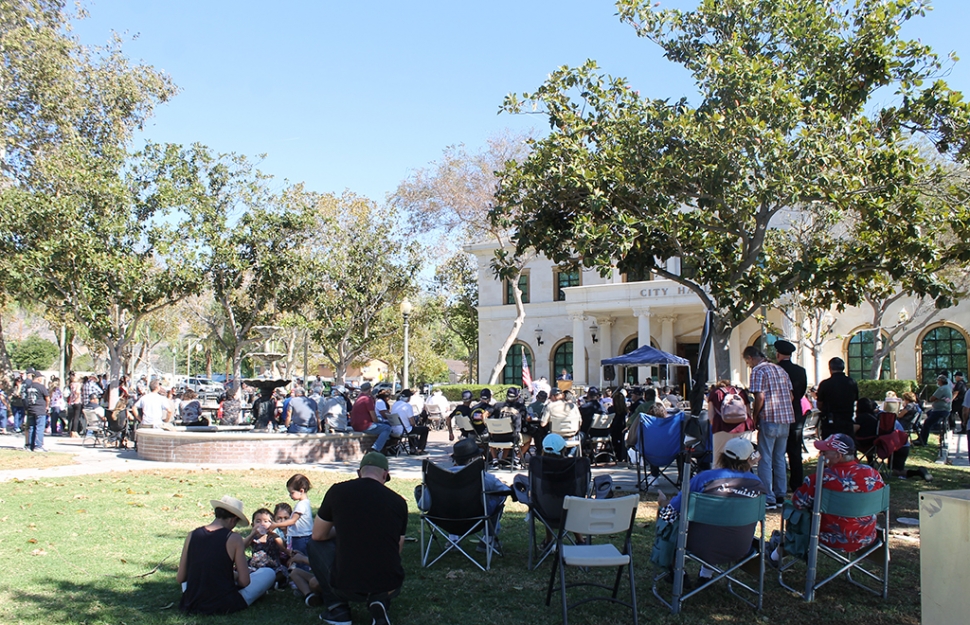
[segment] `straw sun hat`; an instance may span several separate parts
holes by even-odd
[[[225,495],[219,500],[210,500],[210,504],[215,508],[221,508],[230,512],[239,518],[240,522],[239,525],[244,527],[249,525],[249,520],[243,510],[243,505],[242,501],[231,496]]]

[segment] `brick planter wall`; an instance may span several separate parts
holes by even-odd
[[[212,433],[172,431],[146,428],[138,431],[137,454],[142,459],[165,462],[206,463],[298,464],[335,461],[358,461],[377,438],[373,435],[357,433],[315,434],[279,434],[243,432],[216,432]]]

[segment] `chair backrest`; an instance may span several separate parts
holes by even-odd
[[[102,417],[98,413],[97,409],[83,409],[82,413],[85,418],[89,427],[101,427]]]
[[[811,410],[806,417],[804,427],[807,428],[812,429],[816,428],[820,420],[820,411],[816,410]]]
[[[890,412],[894,414],[898,414],[902,407],[902,400],[890,398],[885,400],[882,405],[882,410],[886,412]]]
[[[491,417],[486,420],[486,426],[490,435],[495,434],[510,434],[514,432],[511,417]]]
[[[684,421],[684,412],[679,412],[671,416],[664,418],[646,414],[640,414],[639,425],[638,452],[652,464],[662,466],[668,464],[684,451],[683,425]]]
[[[896,416],[898,411],[886,411],[884,410],[878,414],[878,435],[885,435],[891,433],[895,430]]]
[[[590,489],[591,475],[590,460],[584,456],[580,458],[549,456],[535,456],[529,462],[529,485],[531,505],[543,519],[551,525],[557,525],[562,515],[564,497],[587,497]]]
[[[611,426],[614,419],[614,413],[605,413],[603,414],[594,414],[593,417],[590,428],[592,430],[608,430]]]
[[[868,492],[859,492],[835,491],[822,488],[819,509],[821,513],[842,517],[854,518],[871,516],[883,511],[887,511],[889,507],[889,486],[885,485],[880,489]]]
[[[565,531],[569,531],[587,535],[598,535],[615,534],[628,531],[632,525],[634,516],[639,503],[639,495],[630,495],[625,497],[606,499],[591,499],[568,496],[564,498],[563,505],[565,516],[563,523]]]
[[[484,481],[485,464],[483,458],[478,458],[469,464],[455,471],[440,467],[426,458],[422,464],[422,481],[430,499],[430,505],[426,514],[442,527],[452,533],[462,534],[485,514]]]
[[[437,404],[433,403],[425,403],[425,409],[429,417],[442,417],[443,413],[441,406]]]
[[[688,521],[723,527],[743,526],[765,520],[766,496],[762,494],[755,498],[718,496],[703,493],[691,492],[688,510]]]
[[[387,421],[389,425],[394,426],[398,426],[403,427],[403,424],[399,415],[390,411],[387,416]]]
[[[456,426],[463,432],[474,432],[470,419],[466,416],[460,413],[456,413],[454,418]]]
[[[578,414],[578,411],[570,411],[565,417],[561,416],[551,416],[549,422],[550,432],[558,434],[567,439],[578,434],[581,424],[581,418]]]

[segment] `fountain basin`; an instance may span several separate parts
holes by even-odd
[[[264,464],[303,464],[340,461],[357,462],[376,440],[376,436],[367,433],[293,434],[230,430],[216,430],[192,427],[193,431],[188,431],[184,428],[169,430],[144,428],[137,432],[137,453],[140,458],[160,462],[211,463],[236,464],[241,463]]]

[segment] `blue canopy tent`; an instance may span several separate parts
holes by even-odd
[[[626,354],[602,360],[601,365],[610,365],[626,367],[665,365],[686,366],[688,371],[688,378],[692,380],[690,364],[687,359],[663,351],[649,345],[645,345]],[[689,389],[693,382],[687,385]]]

